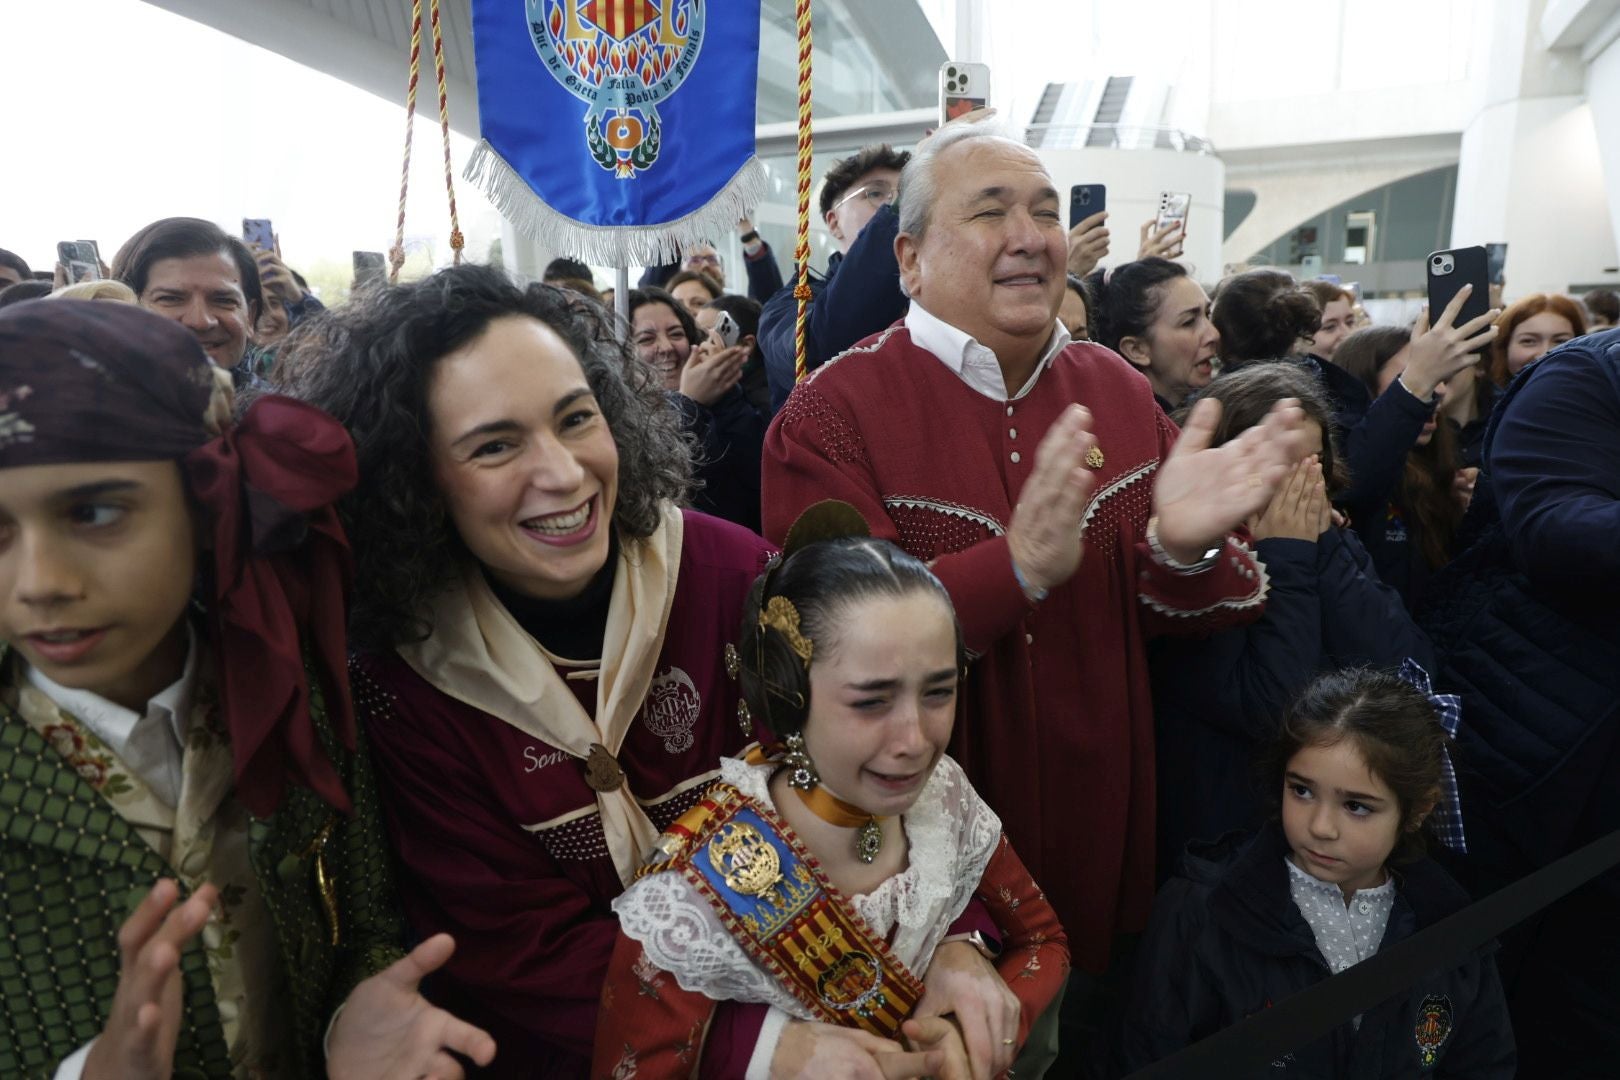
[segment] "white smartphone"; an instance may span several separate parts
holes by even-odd
[[[1155,223],[1155,232],[1163,231],[1168,225],[1177,224],[1181,225],[1181,236],[1176,251],[1171,257],[1176,257],[1183,253],[1191,198],[1190,193],[1161,191]]]
[[[723,346],[727,348],[734,347],[740,338],[740,327],[728,312],[721,311],[710,331]]]
[[[948,61],[941,66],[939,74],[939,102],[941,126],[976,109],[987,107],[989,103],[990,71],[988,64],[972,62]]]

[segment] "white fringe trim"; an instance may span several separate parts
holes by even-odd
[[[479,141],[462,176],[483,191],[503,217],[549,252],[571,256],[589,264],[618,267],[663,265],[679,261],[683,249],[724,236],[758,207],[767,194],[767,178],[763,164],[752,155],[731,179],[704,207],[673,221],[644,226],[593,226],[563,215],[543,202],[529,185],[486,140]]]

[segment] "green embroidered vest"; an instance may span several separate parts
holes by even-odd
[[[0,1077],[52,1077],[59,1061],[99,1034],[116,989],[119,969],[117,929],[159,877],[180,877],[75,767],[16,713],[11,687],[0,688],[0,822]],[[356,809],[347,819],[305,788],[291,785],[277,813],[249,826],[249,857],[272,920],[286,987],[281,1025],[293,1035],[279,1074],[295,1078],[324,1076],[322,1041],[331,1014],[357,983],[399,958],[403,936],[370,764],[362,743],[355,755],[342,750],[329,723],[315,673],[311,670],[312,708],[320,741],[338,764]],[[233,1076],[204,947],[194,940],[181,956],[184,1011],[173,1075],[184,1080]],[[13,666],[0,646],[0,667],[9,683]],[[318,865],[329,881],[325,891],[318,882]]]

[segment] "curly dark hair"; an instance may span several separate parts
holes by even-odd
[[[356,555],[358,569],[350,632],[357,647],[381,650],[429,637],[432,628],[421,615],[426,603],[456,580],[469,555],[452,523],[440,492],[431,484],[427,391],[437,361],[480,336],[493,320],[509,316],[533,317],[559,334],[579,360],[619,451],[619,486],[613,521],[621,537],[648,537],[659,524],[662,503],[685,501],[691,476],[691,453],[651,369],[634,359],[604,309],[560,288],[536,283],[520,288],[499,268],[466,265],[441,271],[417,283],[371,288],[348,304],[302,324],[283,345],[273,377],[273,388],[317,405],[345,424],[356,444],[361,482],[338,507]]]

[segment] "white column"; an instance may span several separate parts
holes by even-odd
[[[1504,296],[1509,301],[1533,291],[1567,291],[1571,284],[1603,280],[1603,270],[1616,264],[1616,238],[1594,110],[1587,102],[1584,71],[1576,49],[1549,49],[1539,30],[1546,0],[1495,0],[1490,44],[1480,59],[1490,65],[1480,87],[1479,109],[1463,131],[1451,239],[1453,247],[1504,241],[1508,243]],[[1602,141],[1613,142],[1620,132],[1609,127]]]

